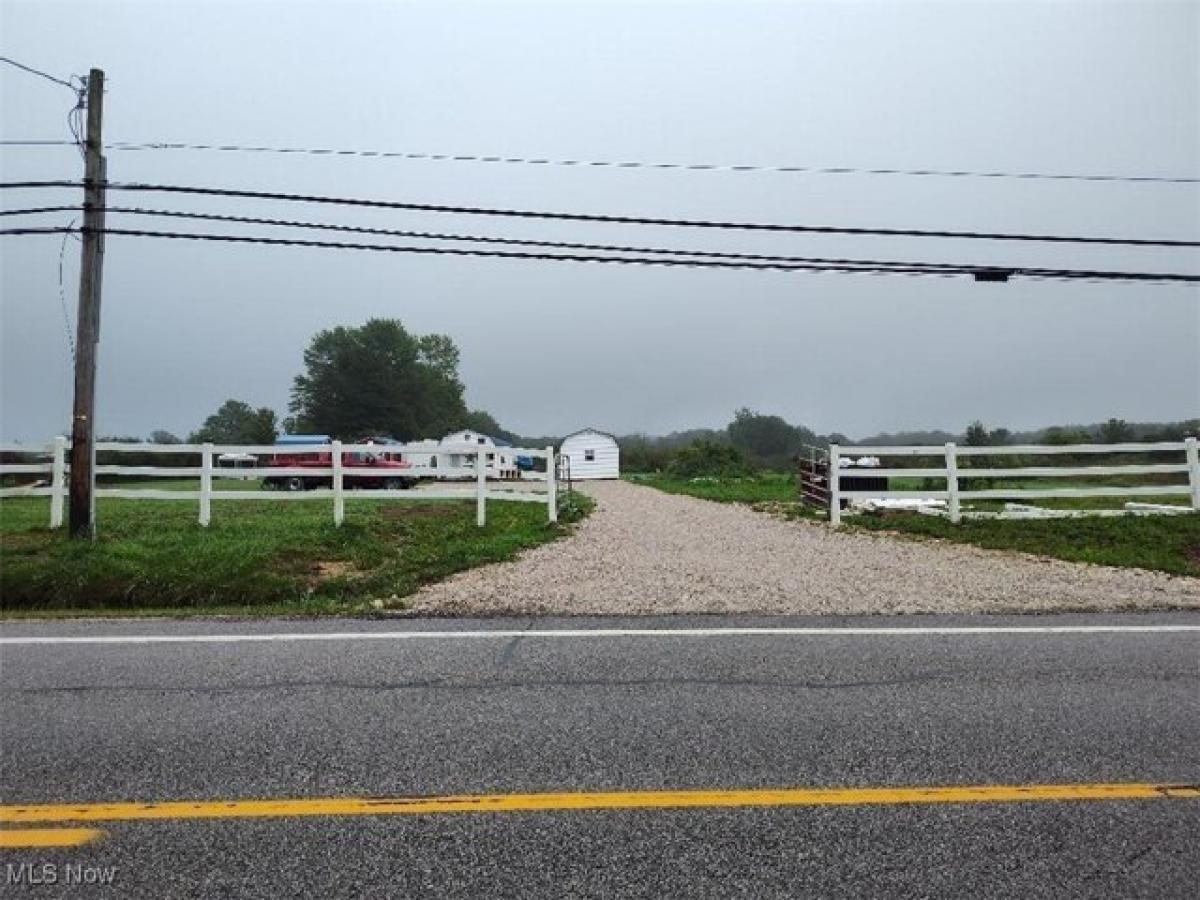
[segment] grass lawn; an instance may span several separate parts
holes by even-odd
[[[590,508],[590,501],[575,493],[574,503],[561,510],[559,525],[548,524],[544,505],[519,502],[488,502],[486,528],[476,528],[474,502],[446,501],[356,501],[347,503],[343,527],[333,526],[330,500],[214,502],[212,524],[206,529],[197,525],[195,501],[98,500],[98,540],[89,543],[67,541],[62,530],[48,530],[48,501],[39,497],[0,500],[0,611],[7,615],[54,610],[119,612],[328,613],[373,609],[379,604],[402,609],[403,599],[422,585],[474,566],[509,559],[519,551],[560,537]]]
[[[893,531],[918,537],[937,538],[993,549],[1019,551],[1071,561],[1157,570],[1179,575],[1200,576],[1200,514],[1178,515],[1040,520],[966,520],[954,525],[944,518],[904,512],[881,515],[857,515],[843,520],[847,528],[874,531]]]

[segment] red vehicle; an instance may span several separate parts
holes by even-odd
[[[395,490],[412,488],[419,480],[407,472],[412,468],[411,464],[403,460],[399,449],[402,445],[394,439],[382,437],[368,437],[354,443],[378,445],[379,451],[343,452],[342,463],[344,468],[343,483],[346,488],[381,489]],[[292,452],[282,449],[268,460],[267,468],[316,469],[329,468],[332,463],[332,451],[304,452]],[[267,476],[263,479],[264,487],[292,491],[299,491],[332,486],[332,476],[324,474],[310,476],[298,474]],[[329,444],[332,440],[326,435],[283,435],[275,443],[282,448],[299,445]]]

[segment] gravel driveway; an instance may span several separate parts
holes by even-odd
[[[625,482],[592,482],[583,489],[597,500],[597,508],[571,537],[528,551],[515,561],[474,569],[424,589],[412,599],[421,612],[596,614],[678,613],[777,613],[818,614],[980,612],[1200,608],[1200,581],[1152,572],[1077,564],[945,543],[919,542],[872,534],[836,533],[821,525],[780,520],[745,507],[668,494]]]

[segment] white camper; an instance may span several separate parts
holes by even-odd
[[[439,450],[444,460],[444,464],[450,471],[469,474],[474,470],[476,447],[486,447],[485,458],[488,478],[512,479],[518,477],[516,457],[509,443],[478,432],[464,430],[450,434],[440,440]]]

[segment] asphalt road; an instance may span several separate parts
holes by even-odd
[[[7,805],[527,793],[971,785],[1200,784],[1200,614],[1015,618],[510,620],[6,623],[0,635],[0,800]],[[1200,878],[1200,797],[1126,800],[603,809],[93,822],[100,840],[75,848],[1,850],[0,864],[55,864],[58,884],[2,887],[6,896],[690,896],[1196,897]],[[149,643],[11,643],[31,637],[244,635],[248,634],[449,631],[438,637]],[[904,633],[896,628],[1093,625],[1190,625],[1191,631]],[[747,627],[885,628],[882,634],[681,634],[672,630]],[[67,864],[116,867],[113,886],[64,886]],[[477,632],[581,629],[665,629],[656,635],[473,635]]]

